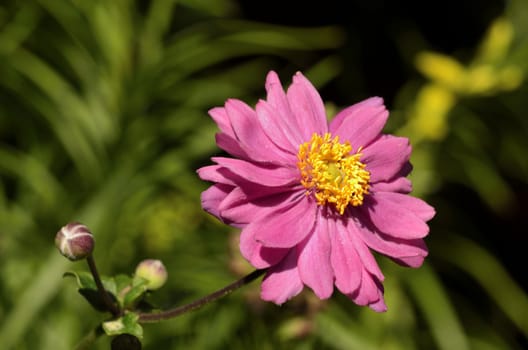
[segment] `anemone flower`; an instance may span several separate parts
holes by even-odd
[[[411,184],[406,177],[411,171],[410,161],[411,147],[407,138],[381,134],[389,114],[380,97],[372,97],[342,110],[328,124],[323,101],[314,86],[299,72],[294,75],[292,85],[285,92],[276,73],[271,70],[266,79],[267,100],[259,100],[254,109],[238,99],[228,99],[224,106],[211,109],[209,113],[220,129],[216,137],[217,145],[233,157],[212,157],[214,164],[197,170],[201,179],[212,182],[212,186],[202,193],[202,207],[225,223],[241,229],[240,252],[255,268],[268,269],[261,285],[261,299],[280,304],[299,294],[306,284],[321,299],[330,298],[335,287],[358,305],[367,305],[377,312],[386,311],[382,284],[384,277],[371,251],[376,251],[405,266],[419,267],[428,253],[423,238],[430,232],[426,222],[434,216],[435,210],[423,200],[410,196]]]

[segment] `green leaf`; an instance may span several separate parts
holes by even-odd
[[[141,326],[138,322],[139,316],[136,314],[128,311],[125,315],[115,320],[104,322],[102,325],[103,329],[107,335],[112,336],[123,334],[129,334],[141,339],[143,335],[143,331]]]
[[[75,272],[69,271],[64,273],[64,277],[75,277],[79,288],[82,289],[92,289],[97,290],[97,287],[92,275],[88,272]]]
[[[69,272],[64,273],[64,277],[75,277],[79,288],[78,291],[90,304],[93,308],[99,311],[103,312],[108,311],[105,303],[101,297],[96,284],[91,273],[87,272],[73,272],[69,271]],[[114,301],[116,300],[115,293],[115,281],[111,278],[103,277],[102,280],[104,286],[110,296]]]

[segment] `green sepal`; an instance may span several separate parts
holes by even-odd
[[[134,336],[138,338],[138,339],[142,339],[143,335],[143,330],[140,324],[138,323],[139,317],[136,313],[130,312],[126,312],[123,316],[119,318],[114,320],[108,321],[102,323],[102,327],[105,333],[110,336],[114,336],[122,334],[129,334]]]
[[[90,304],[95,309],[102,312],[108,311],[106,305],[102,299],[100,295],[95,282],[91,273],[87,272],[67,272],[62,276],[67,277],[73,277],[76,279],[78,287],[79,287],[78,291]],[[116,300],[115,293],[116,288],[113,279],[109,278],[102,278],[102,282],[104,287],[114,301]]]
[[[114,278],[115,282],[117,299],[121,307],[125,309],[130,309],[134,307],[143,297],[147,290],[147,284],[148,282],[144,279],[135,277],[133,278],[127,275],[120,274],[122,275],[118,275]]]
[[[148,281],[142,278],[135,277],[132,279],[132,283],[129,290],[126,293],[123,298],[123,304],[125,308],[136,305],[143,297],[147,293],[147,289]]]

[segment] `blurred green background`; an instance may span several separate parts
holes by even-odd
[[[296,71],[303,71],[319,89],[330,114],[372,95],[383,96],[392,115],[385,131],[411,138],[414,192],[437,208],[427,240],[431,253],[422,269],[413,270],[399,267],[384,257],[377,256],[386,277],[387,313],[379,314],[355,305],[339,293],[323,303],[307,291],[280,307],[258,300],[258,281],[197,312],[158,324],[145,326],[144,349],[444,349],[528,349],[528,282],[524,261],[528,239],[528,0],[397,2],[378,0],[346,2],[332,1],[310,5],[302,2],[213,0],[89,0],[2,0],[0,7],[0,349],[70,349],[107,316],[93,312],[78,294],[74,280],[61,277],[65,271],[87,271],[86,263],[71,263],[59,255],[53,243],[55,233],[69,221],[78,220],[89,226],[96,236],[95,257],[102,274],[132,273],[137,263],[144,258],[160,258],[169,269],[169,282],[150,299],[159,306],[182,304],[218,289],[252,270],[237,250],[237,233],[200,210],[199,194],[209,185],[199,180],[194,170],[209,163],[209,157],[220,153],[214,142],[215,126],[206,111],[232,96],[251,103],[265,96],[264,81],[267,71],[276,70],[286,86]],[[98,339],[93,349],[109,349],[109,338]]]

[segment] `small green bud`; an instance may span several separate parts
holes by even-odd
[[[55,245],[63,256],[73,261],[80,260],[85,258],[93,252],[95,242],[92,234],[86,226],[77,222],[71,222],[61,228],[55,236]]]
[[[147,290],[155,290],[161,288],[165,283],[167,279],[168,275],[166,268],[160,260],[150,259],[146,259],[139,263],[135,271],[135,275],[144,279],[148,281],[147,286]]]

